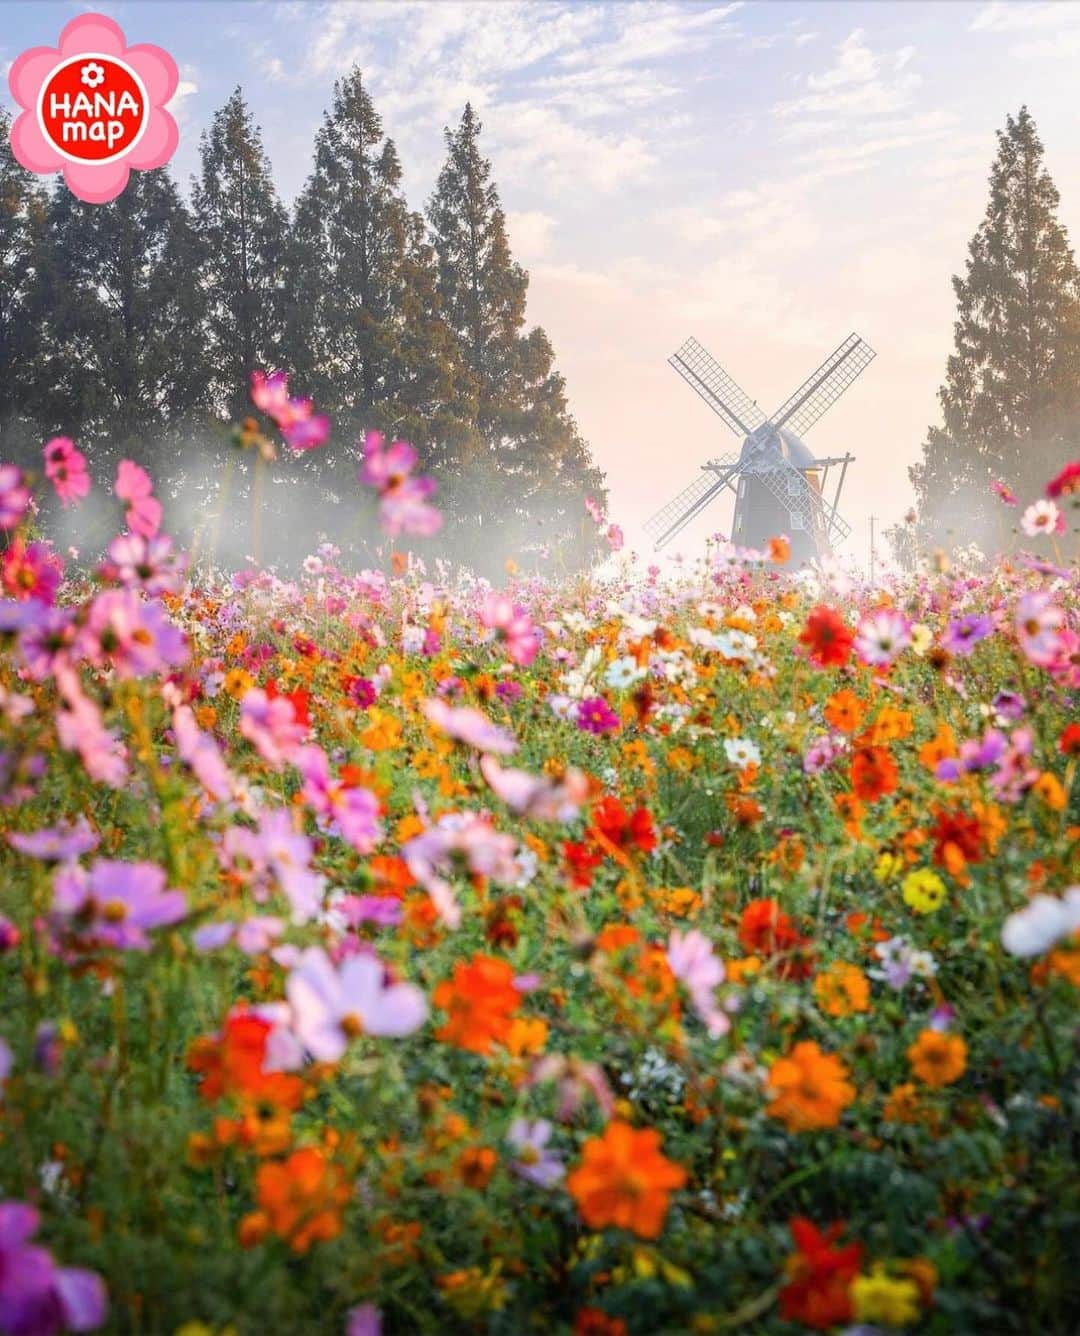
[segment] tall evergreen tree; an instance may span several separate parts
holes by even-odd
[[[998,152],[991,170],[988,212],[970,244],[965,276],[953,278],[958,305],[954,352],[948,360],[945,383],[939,393],[944,423],[929,430],[921,463],[910,471],[921,505],[920,535],[935,542],[968,535],[999,545],[1005,538],[1006,517],[988,487],[998,477],[1022,496],[1033,496],[1080,441],[1080,276],[1064,228],[1056,216],[1060,197],[1043,162],[1043,147],[1026,106],[998,134]]]
[[[213,369],[212,398],[216,411],[233,419],[245,411],[249,375],[254,368],[277,369],[284,357],[284,270],[288,232],[288,214],[279,200],[259,130],[238,87],[216,115],[201,141],[201,170],[192,183],[192,200],[197,230],[206,255],[202,271],[208,311],[207,349]]]
[[[16,162],[10,146],[10,116],[0,108],[0,443],[0,456],[6,461],[41,464],[36,454],[39,433],[33,421],[33,370],[38,342],[37,327],[32,305],[32,294],[41,257],[47,197],[37,179]]]
[[[437,444],[454,435],[454,424],[446,417],[456,372],[456,344],[440,313],[433,253],[420,216],[410,212],[401,193],[401,165],[393,141],[384,136],[381,120],[357,68],[335,85],[332,104],[316,136],[314,169],[296,205],[289,265],[289,350],[299,385],[334,417],[336,439],[348,442],[365,428],[385,429],[412,441],[430,457]]]
[[[166,472],[174,466],[174,443],[203,417],[210,371],[204,348],[204,307],[195,281],[201,251],[188,213],[165,169],[134,173],[124,193],[107,205],[85,205],[64,188],[54,192],[49,206],[43,263],[33,296],[39,314],[40,345],[35,370],[44,429],[79,435],[86,444],[96,443],[90,459],[104,472],[121,451],[133,453]]]
[[[454,515],[476,549],[474,527],[483,527],[483,548],[489,568],[529,547],[556,547],[575,564],[587,558],[592,539],[590,529],[583,523],[585,494],[603,498],[603,482],[568,412],[563,378],[554,370],[552,346],[541,328],[525,332],[528,275],[511,255],[505,219],[488,160],[479,152],[480,123],[469,103],[456,130],[446,130],[447,158],[427,210],[439,266],[439,289],[446,317],[458,338],[466,371],[458,411],[473,415],[483,448],[464,457],[454,493]]]

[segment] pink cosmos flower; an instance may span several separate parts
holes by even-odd
[[[31,501],[31,493],[24,480],[22,472],[15,466],[10,464],[2,464],[0,468],[0,530],[9,531],[17,527],[24,517]]]
[[[481,773],[493,792],[517,815],[537,821],[566,823],[575,819],[588,796],[588,780],[583,773],[571,767],[561,781],[557,782],[545,776],[534,776],[522,770],[502,767],[493,756],[484,756],[480,762]]]
[[[999,480],[993,480],[990,485],[992,490],[1004,504],[1014,506],[1018,504],[1018,498],[1014,492],[1003,482]]]
[[[401,533],[427,538],[438,531],[442,523],[442,515],[427,501],[438,489],[433,479],[411,477],[417,462],[416,450],[407,442],[395,441],[387,448],[382,433],[371,431],[365,435],[363,455],[359,475],[360,481],[377,489],[380,497],[379,513],[381,526],[391,537]]]
[[[63,865],[54,876],[53,910],[68,936],[73,936],[80,944],[143,951],[150,949],[151,940],[148,934],[153,929],[174,924],[187,915],[187,903],[182,891],[166,890],[166,872],[155,864],[146,862],[132,863],[98,858],[89,871],[76,864]]]
[[[91,483],[85,458],[69,437],[54,437],[44,446],[45,473],[65,507],[89,494]]]
[[[223,840],[222,863],[236,874],[246,864],[245,880],[250,884],[254,900],[261,902],[267,898],[273,884],[277,885],[290,903],[293,923],[302,924],[315,918],[322,911],[326,879],[312,868],[313,842],[295,827],[293,814],[289,809],[276,808],[258,812],[258,830],[236,825],[228,827]]]
[[[513,737],[495,724],[478,709],[471,707],[454,708],[436,697],[422,702],[421,708],[428,721],[440,731],[455,739],[486,753],[502,755],[507,755],[517,750],[517,744]]]
[[[250,396],[256,407],[274,420],[287,444],[297,453],[320,446],[328,439],[331,425],[327,415],[315,414],[311,399],[288,396],[288,376],[283,372],[278,371],[267,374],[259,369],[250,373]]]
[[[598,526],[604,523],[605,519],[605,515],[603,510],[593,497],[586,497],[584,504],[585,508],[590,517]]]
[[[863,663],[877,667],[884,667],[892,663],[911,642],[910,625],[907,618],[896,609],[884,608],[869,614],[862,619],[859,625],[855,643],[856,652]]]
[[[1029,661],[1037,666],[1047,666],[1053,661],[1058,650],[1061,630],[1064,623],[1064,611],[1054,604],[1051,596],[1046,590],[1025,593],[1018,602],[1015,617],[1016,633],[1022,649]]]
[[[605,535],[609,546],[612,552],[618,552],[623,549],[625,542],[625,538],[622,528],[616,524],[612,524],[608,527]]]
[[[112,589],[99,593],[89,606],[85,624],[78,637],[77,644],[87,659],[96,665],[112,667],[120,678],[127,679],[149,676],[184,664],[189,656],[186,637],[169,619],[160,602],[142,600],[134,590]]]
[[[239,790],[239,784],[230,771],[214,738],[200,730],[189,705],[180,705],[173,711],[173,732],[178,756],[190,769],[209,798],[216,802],[225,802]]]
[[[62,169],[68,188],[86,203],[101,204],[116,198],[125,190],[131,169],[147,170],[164,166],[179,143],[176,123],[166,108],[178,88],[178,69],[166,51],[151,44],[127,45],[123,30],[111,18],[88,12],[72,20],[61,31],[58,48],[32,47],[16,59],[8,75],[12,96],[22,110],[11,129],[11,145],[16,158],[27,170],[48,174]],[[82,54],[99,58],[92,65],[84,65],[81,91],[114,97],[126,87],[138,88],[137,115],[116,151],[96,160],[88,153],[63,152],[43,131],[36,113],[39,96],[48,88],[59,65],[68,61],[75,63]],[[92,85],[87,75],[95,65],[100,74]]]
[[[595,696],[579,702],[576,711],[577,726],[583,731],[598,735],[618,731],[620,724],[619,716],[602,696]]]
[[[1064,518],[1053,500],[1039,499],[1026,508],[1021,519],[1022,530],[1027,536],[1032,537],[1065,532]]]
[[[481,625],[496,632],[499,639],[505,642],[507,654],[512,661],[520,666],[528,666],[533,662],[540,648],[540,636],[526,608],[515,604],[504,595],[493,592],[486,598],[479,615]]]
[[[425,888],[444,923],[453,930],[460,925],[461,911],[452,887],[445,877],[462,864],[472,873],[505,883],[513,883],[521,873],[515,858],[516,845],[512,837],[499,833],[487,818],[472,812],[444,816],[437,823],[404,844],[401,852],[412,875]]]
[[[293,759],[303,778],[302,796],[317,816],[362,855],[370,853],[382,837],[382,830],[378,820],[379,804],[375,795],[365,788],[348,786],[332,778],[328,759],[321,747],[310,745],[300,748]]]
[[[28,676],[34,681],[43,681],[55,674],[61,664],[67,662],[70,649],[74,643],[76,630],[74,611],[68,608],[53,606],[33,600],[21,606],[26,611],[19,632],[19,649]]]
[[[99,707],[83,694],[77,673],[70,666],[59,664],[56,671],[57,686],[66,707],[56,713],[56,730],[61,747],[78,753],[85,769],[92,779],[115,789],[121,788],[128,782],[127,751],[114,733],[106,729]]]
[[[53,604],[63,575],[63,564],[49,542],[27,542],[18,534],[5,551],[0,562],[0,583],[6,593],[17,600],[36,600],[44,604]]]
[[[152,538],[158,533],[163,515],[162,504],[152,495],[153,485],[150,476],[144,469],[129,459],[120,460],[115,487],[115,495],[130,504],[126,516],[126,522],[130,530],[147,538]]]
[[[172,540],[164,535],[144,536],[141,532],[133,532],[117,535],[111,542],[107,551],[107,558],[100,568],[101,578],[141,591],[149,597],[157,597],[164,593],[176,593],[181,586],[186,566],[186,556],[174,550]]]
[[[75,823],[61,823],[53,827],[40,829],[32,832],[10,832],[7,836],[7,841],[13,848],[27,856],[46,862],[61,862],[74,859],[96,848],[100,839],[82,815]]]
[[[371,1302],[352,1307],[347,1314],[345,1336],[382,1336],[383,1330],[381,1316],[377,1307]]]
[[[291,760],[307,735],[309,729],[297,720],[294,705],[287,696],[270,697],[260,688],[253,688],[245,694],[240,707],[240,732],[255,747],[266,762],[275,770],[280,770],[286,762]]]
[[[364,953],[350,956],[336,969],[323,949],[314,946],[303,952],[288,978],[285,991],[292,1009],[294,1032],[309,1053],[320,1062],[336,1062],[344,1055],[350,1040],[364,1034],[385,1037],[402,1037],[417,1031],[427,1018],[428,1006],[421,989],[409,983],[388,981],[386,969],[374,954]]]
[[[21,1201],[8,1200],[0,1202],[0,1330],[13,1336],[53,1336],[61,1331],[91,1332],[104,1324],[107,1311],[107,1294],[100,1276],[86,1269],[59,1267],[46,1249],[31,1242],[40,1225],[40,1216],[35,1207]]]
[[[698,1013],[705,1024],[711,1036],[716,1037],[730,1030],[730,1020],[717,1006],[713,992],[725,977],[724,964],[714,955],[711,943],[702,933],[695,929],[683,934],[676,930],[671,931],[667,952],[668,965],[674,976],[684,984]]]

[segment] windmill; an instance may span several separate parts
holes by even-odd
[[[741,451],[706,461],[701,475],[645,523],[646,530],[660,549],[727,489],[735,494],[732,540],[740,546],[762,548],[769,538],[786,532],[791,540],[793,565],[822,557],[851,532],[837,508],[852,455],[816,458],[800,437],[839,399],[874,358],[875,352],[853,332],[769,418],[694,338],[689,339],[668,361],[742,442]],[[833,498],[828,501],[825,490],[831,469],[838,469]]]

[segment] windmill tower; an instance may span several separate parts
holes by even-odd
[[[741,451],[706,461],[701,475],[645,523],[646,530],[660,549],[727,489],[735,494],[732,540],[742,547],[761,547],[772,537],[786,532],[791,541],[791,562],[796,565],[824,556],[851,531],[837,509],[847,469],[854,456],[816,458],[800,437],[836,402],[874,358],[875,352],[858,336],[852,333],[769,419],[700,344],[691,337],[668,361],[742,442]],[[826,498],[826,485],[832,468],[839,469],[832,501]]]

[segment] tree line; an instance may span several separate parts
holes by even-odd
[[[582,505],[587,494],[603,499],[603,481],[568,409],[565,384],[544,330],[526,325],[527,272],[513,257],[491,165],[480,150],[481,124],[468,104],[457,127],[445,130],[446,159],[424,213],[409,208],[395,144],[386,134],[359,68],[338,81],[315,137],[313,167],[292,210],[281,201],[258,127],[238,87],[201,137],[199,167],[186,202],[166,169],[133,173],[124,194],[107,206],[85,205],[60,185],[50,190],[12,158],[5,114],[0,110],[0,456],[39,470],[42,439],[58,433],[75,437],[103,482],[125,454],[146,465],[174,496],[196,497],[193,512],[216,503],[229,425],[248,413],[247,382],[253,368],[287,370],[294,392],[310,395],[335,424],[330,446],[277,467],[269,504],[277,519],[262,528],[278,537],[269,557],[310,551],[316,536],[297,532],[302,525],[363,552],[375,538],[354,477],[362,434],[372,428],[415,444],[424,470],[437,477],[446,524],[439,551],[492,572],[513,556],[551,554],[575,567],[591,557],[596,536]],[[232,483],[232,513],[251,484],[249,461]]]

